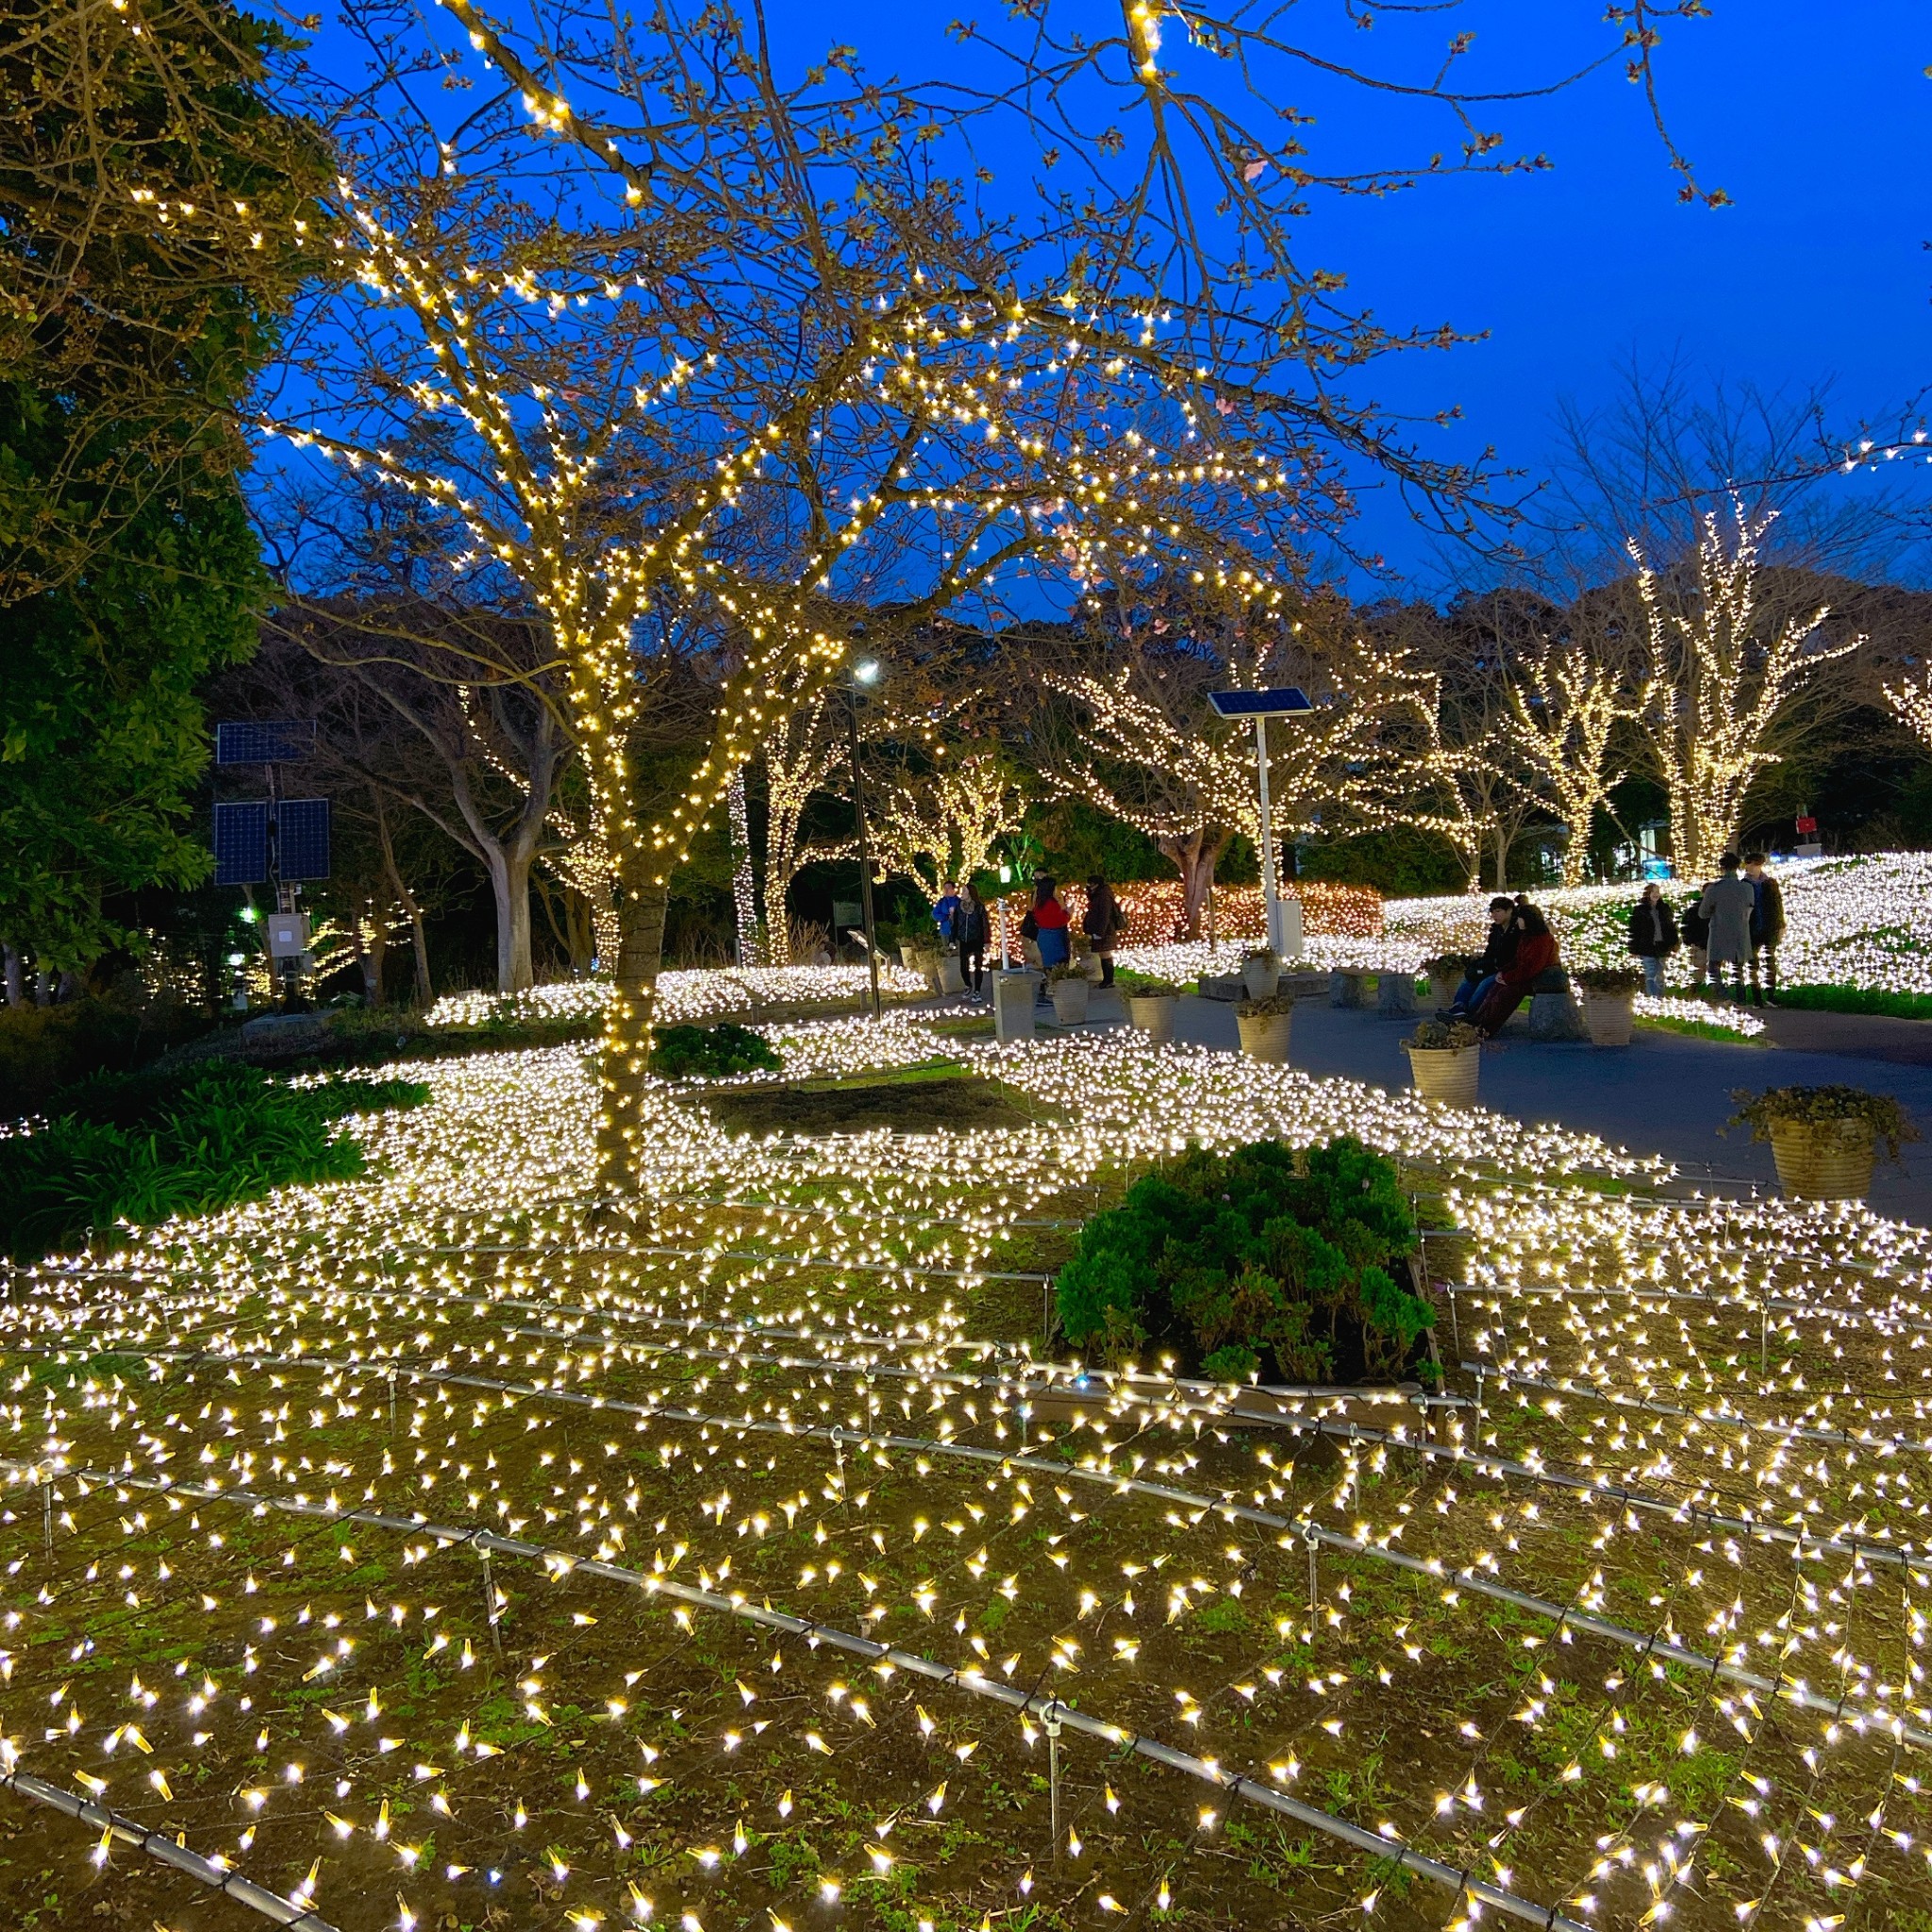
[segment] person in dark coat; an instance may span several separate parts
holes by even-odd
[[[959,950],[962,974],[974,993],[982,992],[984,982],[984,957],[990,935],[991,918],[989,911],[975,886],[969,881],[962,888],[954,912],[951,938]]]
[[[1498,895],[1490,902],[1491,924],[1483,954],[1466,967],[1464,978],[1449,1009],[1450,1016],[1463,1017],[1473,1010],[1488,993],[1497,975],[1507,963],[1518,939],[1512,924],[1518,907],[1510,897]]]
[[[1766,871],[1765,854],[1755,851],[1744,858],[1744,872],[1756,897],[1751,922],[1751,994],[1756,1005],[1775,1004],[1778,986],[1777,950],[1786,933],[1785,908],[1780,883]],[[1760,957],[1764,974],[1760,983]]]
[[[1492,984],[1470,1015],[1472,1023],[1486,1035],[1493,1038],[1530,991],[1538,976],[1558,963],[1558,945],[1542,914],[1527,902],[1519,904],[1509,924],[1515,938],[1507,961],[1496,974]]]
[[[1701,990],[1707,981],[1708,966],[1707,962],[1708,924],[1701,911],[1701,894],[1690,899],[1684,910],[1679,924],[1680,939],[1684,947],[1690,953],[1693,970],[1693,986]]]
[[[1655,880],[1647,883],[1630,916],[1628,950],[1641,960],[1646,994],[1660,996],[1664,993],[1664,961],[1679,948],[1681,942],[1674,909],[1661,894],[1661,888]]]
[[[1102,966],[1101,987],[1106,988],[1114,985],[1114,951],[1125,929],[1125,918],[1108,885],[1100,875],[1092,875],[1087,882],[1087,903],[1082,921],[1082,929],[1090,940]]]

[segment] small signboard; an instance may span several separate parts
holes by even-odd
[[[1314,707],[1304,691],[1296,687],[1281,687],[1264,690],[1215,691],[1208,693],[1209,701],[1219,715],[1224,718],[1264,718],[1311,711]]]

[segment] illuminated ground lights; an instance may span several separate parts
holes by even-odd
[[[1033,1125],[949,1136],[734,1139],[686,1087],[654,1089],[641,1204],[591,1202],[591,1074],[575,1049],[434,1063],[432,1106],[363,1123],[375,1174],[156,1231],[119,1255],[19,1270],[0,1311],[5,1766],[105,1806],[337,1926],[763,1926],[1336,1923],[1879,1926],[1924,1907],[1932,1714],[1924,1671],[1932,1547],[1932,1235],[1856,1210],[1661,1197],[1649,1164],[1587,1137],[1118,1034],[999,1049],[898,1017],[769,1028],[793,1076],[955,1057],[1028,1098]],[[1272,1398],[1046,1360],[1037,1280],[1128,1163],[1198,1139],[1317,1141],[1348,1129],[1398,1156],[1419,1195],[1453,1401],[1300,1393],[1286,1429],[1242,1424]],[[108,1888],[143,1859],[75,1824],[70,1888],[99,1851]],[[159,1918],[218,1909],[186,1873]]]

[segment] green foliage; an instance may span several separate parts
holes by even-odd
[[[280,316],[324,239],[313,195],[332,168],[317,128],[271,108],[265,82],[280,31],[218,0],[158,0],[134,36],[115,12],[51,4],[0,44],[0,934],[45,966],[77,969],[124,938],[102,909],[105,895],[154,883],[192,884],[208,863],[185,819],[207,757],[197,684],[253,647],[254,609],[268,587],[236,479],[247,455],[237,414],[274,348]],[[177,198],[197,208],[196,220],[161,225],[153,210]]]
[[[0,1007],[0,1091],[11,1108],[37,1108],[60,1089],[100,1072],[125,1072],[207,1030],[207,1018],[179,1004],[144,1008],[110,999],[85,997],[55,1006]]]
[[[341,1079],[297,1089],[233,1062],[204,1062],[181,1075],[149,1072],[88,1080],[59,1095],[45,1124],[0,1138],[0,1246],[17,1258],[28,1258],[111,1232],[121,1221],[139,1225],[261,1197],[279,1185],[353,1177],[364,1170],[361,1150],[353,1139],[332,1136],[332,1124],[347,1113],[423,1104],[430,1091],[419,1082]]]
[[[730,1023],[719,1023],[708,1027],[682,1024],[654,1029],[652,1071],[665,1078],[716,1078],[754,1071],[777,1071],[780,1059],[760,1034]]]
[[[1029,807],[1023,819],[1026,830],[1041,845],[1034,867],[1059,878],[1083,880],[1096,873],[1113,884],[1176,877],[1176,869],[1147,835],[1083,800],[1057,799]]]
[[[1601,994],[1633,994],[1642,991],[1643,976],[1641,968],[1618,967],[1582,967],[1572,974],[1578,987],[1586,992]]]
[[[1919,1020],[1932,1019],[1932,995],[1888,991],[1875,988],[1834,984],[1823,985],[1801,984],[1781,986],[1775,995],[1779,1007],[1858,1014],[1873,1014]]]
[[[1467,887],[1466,874],[1450,842],[1440,835],[1404,826],[1395,826],[1335,840],[1316,840],[1297,849],[1298,875],[1310,879],[1374,886],[1387,897],[1420,897],[1460,892]]]
[[[1420,1357],[1434,1318],[1431,1307],[1396,1280],[1417,1244],[1414,1220],[1392,1164],[1349,1137],[1301,1153],[1269,1141],[1224,1155],[1194,1149],[1131,1186],[1121,1207],[1089,1222],[1056,1284],[1060,1321],[1070,1341],[1120,1360],[1150,1344],[1177,1357],[1185,1371],[1237,1380],[1264,1366],[1288,1381],[1387,1380],[1410,1371],[1433,1373]]]

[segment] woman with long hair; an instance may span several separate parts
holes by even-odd
[[[1070,957],[1069,916],[1057,895],[1057,880],[1050,875],[1040,874],[1034,883],[1034,905],[1022,922],[1022,937],[1032,941],[1038,949],[1042,969],[1048,970],[1066,963]]]
[[[1520,902],[1509,924],[1515,941],[1507,964],[1503,967],[1487,995],[1471,1015],[1472,1022],[1488,1037],[1497,1034],[1543,973],[1558,963],[1558,945],[1542,913],[1526,900]]]
[[[990,913],[974,884],[969,880],[961,888],[953,917],[952,940],[958,946],[962,974],[974,994],[983,991],[985,950],[988,942],[991,924]]]
[[[1124,916],[1108,883],[1098,874],[1088,878],[1086,891],[1087,904],[1082,922],[1082,929],[1091,941],[1102,966],[1101,987],[1106,988],[1114,985],[1114,951],[1125,929]]]

